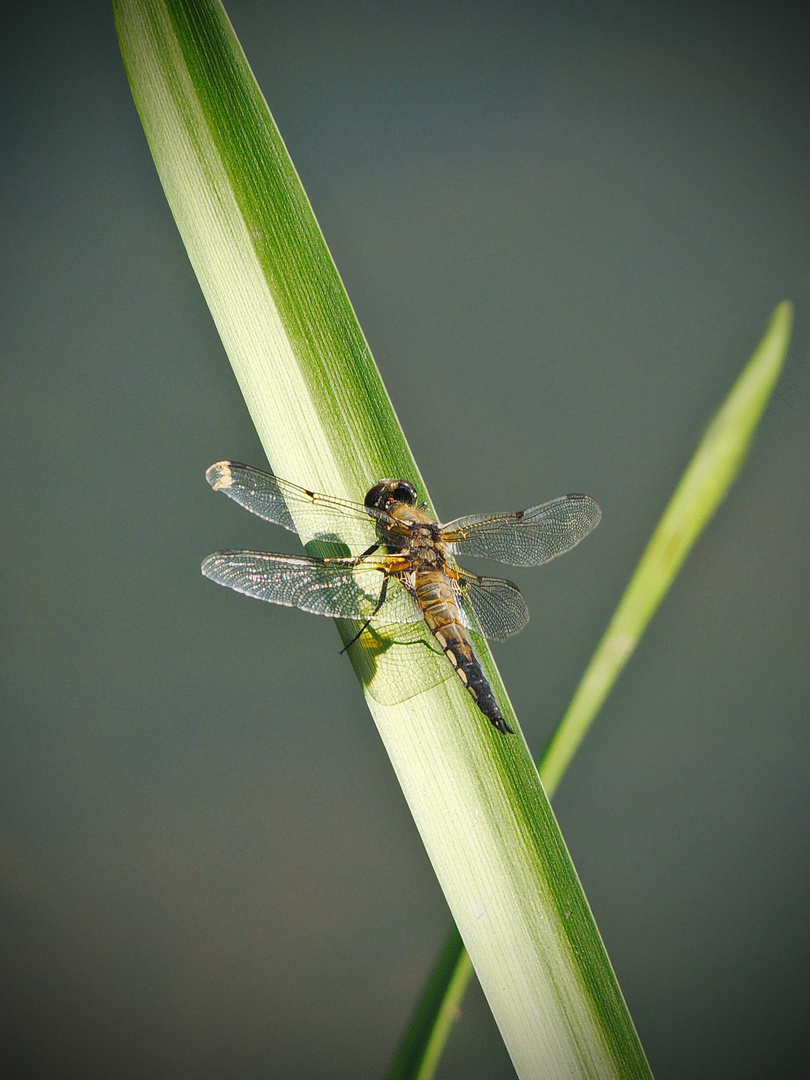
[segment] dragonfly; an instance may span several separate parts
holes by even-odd
[[[522,511],[464,516],[442,524],[433,518],[408,479],[382,479],[370,488],[362,505],[302,488],[267,472],[237,462],[220,461],[206,471],[207,482],[256,516],[296,533],[328,543],[343,542],[343,550],[359,550],[359,554],[318,557],[277,554],[248,550],[223,550],[205,557],[201,573],[218,584],[258,599],[333,618],[361,621],[362,625],[346,648],[352,647],[374,626],[423,624],[430,634],[452,669],[482,713],[500,733],[514,733],[501,710],[474,648],[472,634],[502,641],[523,629],[529,619],[528,607],[517,586],[507,579],[475,575],[456,565],[455,554],[482,557],[515,566],[538,566],[570,550],[595,528],[602,516],[598,504],[586,494],[570,494]]]

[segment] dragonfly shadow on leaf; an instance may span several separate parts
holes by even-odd
[[[316,558],[346,558],[352,555],[350,548],[342,538],[334,532],[330,533],[320,533],[303,546],[308,556]]]

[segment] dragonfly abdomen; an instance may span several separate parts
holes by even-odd
[[[428,627],[461,681],[481,711],[500,732],[515,733],[501,713],[490,684],[485,675],[466,632],[455,615],[455,600],[448,584],[438,575],[430,574],[423,582],[417,581],[416,592]]]

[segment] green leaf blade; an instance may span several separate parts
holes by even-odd
[[[696,541],[723,501],[744,463],[760,419],[785,361],[792,323],[792,306],[786,301],[776,308],[764,337],[709,426],[653,534],[568,709],[544,755],[540,768],[546,790],[552,795],[601,706],[622,671]]]
[[[209,0],[114,0],[115,17],[133,93],[168,200],[273,470],[297,484],[358,501],[381,476],[403,476],[427,493],[294,168],[221,6]],[[520,1077],[647,1077],[649,1071],[602,943],[524,741],[494,732],[456,678],[434,685],[414,648],[406,676],[388,652],[374,658],[375,680],[395,694],[405,680],[411,694],[390,704],[367,692],[368,705]],[[480,656],[505,716],[514,717],[492,658],[482,643]],[[370,657],[352,648],[351,661],[360,669]]]

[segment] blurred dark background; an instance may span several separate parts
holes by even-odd
[[[496,653],[531,746],[539,752],[560,716],[693,447],[784,297],[798,303],[792,354],[744,473],[698,546],[566,778],[554,806],[657,1077],[790,1075],[807,1060],[808,632],[808,341],[810,285],[810,69],[804,8],[750,3],[228,3],[228,10],[305,185],[441,516],[524,506],[576,489],[598,498],[605,518],[587,545],[542,571],[515,572],[534,613],[528,630]],[[0,960],[2,1061],[15,1077],[338,1080],[381,1075],[448,926],[448,913],[331,623],[226,595],[199,577],[200,557],[221,546],[277,546],[275,531],[210,494],[202,474],[219,457],[265,462],[171,218],[129,92],[106,4],[4,4],[0,32],[2,96],[0,443],[4,464],[0,577]],[[444,1080],[514,1075],[478,990],[469,994],[438,1075]]]

